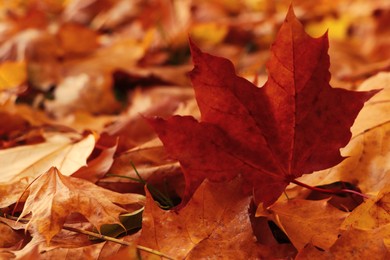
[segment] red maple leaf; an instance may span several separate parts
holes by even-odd
[[[358,92],[334,88],[329,85],[330,78],[327,34],[319,38],[312,38],[306,34],[291,7],[271,49],[271,58],[267,64],[268,80],[263,87],[259,88],[245,79],[236,75],[233,64],[227,59],[201,52],[195,44],[190,42],[192,55],[195,66],[190,75],[201,114],[201,123],[188,116],[174,116],[166,120],[159,118],[149,120],[171,156],[180,162],[185,176],[186,186],[183,202],[186,203],[199,185],[206,178],[212,181],[230,180],[240,173],[246,181],[246,191],[253,191],[256,201],[262,201],[266,207],[276,200],[290,182],[304,174],[334,166],[343,160],[339,150],[347,144],[351,137],[350,129],[357,115],[367,100],[378,91]]]

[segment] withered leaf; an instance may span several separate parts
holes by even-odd
[[[134,194],[121,194],[102,188],[82,179],[75,178],[62,175],[57,168],[53,167],[49,170],[40,176],[31,184],[27,190],[29,194],[22,212],[19,218],[23,218],[32,212],[32,215],[27,226],[32,226],[46,239],[47,243],[60,231],[68,216],[72,213],[80,213],[92,224],[99,230],[103,224],[121,224],[119,220],[119,215],[128,211],[116,204],[126,205],[134,203],[135,209],[143,204],[144,195]]]

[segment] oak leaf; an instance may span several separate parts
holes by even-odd
[[[20,217],[21,219],[30,213],[33,213],[28,223],[32,227],[45,238],[47,243],[60,231],[68,216],[72,213],[76,212],[81,214],[92,224],[99,230],[103,224],[121,224],[119,220],[119,215],[127,210],[115,204],[125,205],[130,204],[140,207],[143,203],[144,196],[136,194],[121,194],[102,188],[82,179],[75,178],[62,175],[57,168],[53,167],[50,170],[38,177],[28,188],[28,197]]]
[[[257,243],[252,231],[251,224],[248,213],[248,209],[250,201],[250,196],[243,195],[239,188],[242,182],[241,178],[237,178],[225,183],[213,183],[206,180],[200,185],[194,195],[186,206],[179,212],[171,210],[165,211],[159,208],[147,192],[146,204],[143,219],[142,230],[139,244],[159,251],[167,255],[180,259],[202,259],[212,255],[216,258],[250,259],[266,255],[270,253],[268,248]]]
[[[186,189],[183,200],[183,205],[188,200],[203,180],[207,178],[212,181],[222,181],[231,179],[240,173],[246,181],[246,188],[249,193],[253,190],[256,201],[263,202],[265,207],[271,205],[280,195],[288,184],[297,177],[336,165],[344,159],[340,154],[339,149],[347,144],[351,136],[350,127],[365,102],[378,91],[357,92],[333,88],[328,84],[330,79],[327,35],[315,39],[306,34],[291,7],[271,49],[271,58],[268,63],[268,80],[263,87],[258,88],[247,80],[236,75],[233,65],[229,60],[201,52],[191,41],[190,44],[195,67],[190,74],[201,115],[200,123],[191,117],[174,116],[166,120],[159,118],[149,120],[171,156],[180,162],[186,179]]]

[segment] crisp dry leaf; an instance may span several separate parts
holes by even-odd
[[[57,168],[53,167],[50,170],[40,176],[31,184],[27,190],[29,194],[22,212],[20,218],[32,213],[28,226],[32,226],[39,233],[45,237],[47,243],[60,231],[68,216],[72,213],[76,212],[80,213],[92,224],[99,230],[103,224],[120,224],[119,218],[119,214],[126,212],[124,208],[118,206],[115,204],[137,204],[142,205],[144,196],[136,194],[119,194],[97,186],[87,181],[80,179],[62,175]]]
[[[356,229],[352,228],[343,232],[340,237],[330,249],[329,251],[319,251],[310,246],[304,249],[297,255],[296,259],[302,260],[307,259],[338,259],[371,259],[378,260],[389,259],[390,253],[384,242],[385,240],[390,238],[390,225],[386,225],[379,228],[370,230]]]
[[[363,133],[365,131],[375,127],[384,123],[390,120],[390,113],[389,115],[390,107],[390,72],[383,72],[369,78],[362,83],[358,88],[358,90],[365,91],[382,88],[382,91],[380,92],[367,102],[364,107],[361,111],[356,119],[356,122],[351,129],[353,136]]]
[[[39,259],[42,260],[60,259],[64,260],[83,259],[93,260],[104,259],[109,259],[117,254],[123,247],[119,244],[111,242],[104,242],[85,245],[79,245],[76,243],[73,244],[71,243],[61,245],[61,243],[52,243],[56,245],[47,246],[45,241],[42,240],[32,245],[25,249],[23,253],[27,256],[29,256],[29,252],[34,251],[39,252]],[[133,246],[130,246],[123,248],[128,250],[129,255],[134,257],[126,258],[112,258],[115,259],[138,259],[134,255],[136,253],[135,242]],[[133,242],[131,238],[129,239],[124,239],[128,242]],[[18,256],[23,254],[22,253],[16,252],[14,253]],[[65,234],[71,238],[73,237],[69,234]],[[37,259],[30,256],[31,257],[26,259]],[[130,252],[135,252],[132,256]],[[56,236],[53,241],[56,240]]]
[[[5,248],[10,247],[18,243],[23,237],[7,225],[1,222],[0,223],[0,233],[2,234],[0,238],[0,248]]]
[[[350,229],[343,232],[340,237],[335,244],[331,247],[330,252],[334,255],[335,259],[379,259],[377,260],[385,259],[389,259],[390,253],[385,244],[384,239],[390,239],[390,225],[386,225],[379,228],[371,230]]]
[[[249,259],[269,255],[269,249],[257,243],[252,231],[251,225],[248,213],[248,209],[250,201],[250,197],[242,194],[240,190],[240,186],[242,182],[241,178],[237,178],[226,183],[213,183],[206,180],[201,184],[189,202],[180,212],[171,211],[165,211],[159,208],[148,193],[143,220],[142,230],[139,245],[146,246],[178,259],[202,259],[211,256],[218,258]]]
[[[305,247],[306,244],[311,243],[314,245],[323,249],[329,249],[338,238],[340,227],[343,221],[348,215],[350,214],[339,210],[330,205],[327,200],[312,201],[297,199],[283,202],[277,202],[268,209],[273,213],[273,219],[289,238],[293,245],[299,250]]]
[[[333,257],[331,253],[329,252],[325,252],[321,250],[318,249],[318,248],[311,244],[307,244],[305,247],[305,248],[298,252],[298,253],[295,258],[297,260],[304,260],[311,259],[322,260],[326,260],[333,259]]]
[[[347,144],[351,136],[350,127],[365,102],[378,91],[358,92],[332,88],[329,84],[330,75],[329,70],[328,41],[326,36],[314,39],[308,36],[290,8],[289,12],[271,49],[271,58],[267,65],[269,73],[268,80],[262,88],[258,88],[248,81],[236,75],[232,63],[228,60],[203,53],[191,42],[191,48],[195,68],[190,74],[201,113],[201,123],[190,117],[175,116],[165,120],[158,118],[149,120],[171,156],[180,161],[186,180],[186,190],[183,203],[187,202],[196,189],[205,178],[214,181],[222,181],[232,179],[240,173],[248,184],[246,188],[249,193],[254,188],[255,199],[267,206],[271,205],[280,195],[288,184],[296,178],[309,173],[336,165],[344,159],[340,154],[339,149]]]
[[[4,208],[9,206],[15,203],[19,200],[25,199],[20,197],[28,186],[29,183],[28,183],[27,179],[23,178],[23,179],[14,180],[10,182],[1,182],[0,185],[0,208]]]
[[[113,137],[103,134],[98,141],[96,146],[101,150],[98,156],[86,164],[88,165],[81,168],[72,175],[74,177],[85,179],[95,183],[104,177],[104,176],[112,166],[114,159],[114,155],[117,149],[118,143],[118,138]]]
[[[84,137],[77,134],[71,133],[58,133],[46,136],[46,142],[38,144],[21,146],[2,150],[0,150],[0,182],[8,182],[12,180],[16,180],[24,177],[33,179],[43,172],[53,166],[57,167],[64,175],[71,175],[82,166],[86,165],[86,161],[95,146],[95,137],[91,134]]]
[[[350,227],[364,229],[373,229],[378,228],[385,225],[390,224],[390,189],[388,185],[384,190],[381,191],[379,195],[374,198],[370,198],[353,210],[353,211],[345,220],[342,224],[341,228],[345,229],[349,229]]]

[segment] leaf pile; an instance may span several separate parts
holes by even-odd
[[[297,1],[294,5],[299,21],[289,1],[222,1],[160,0],[142,1],[112,0],[30,1],[10,1],[0,4],[1,32],[0,39],[0,259],[7,259],[297,259],[388,259],[390,254],[390,163],[390,96],[388,4],[384,1]]]

